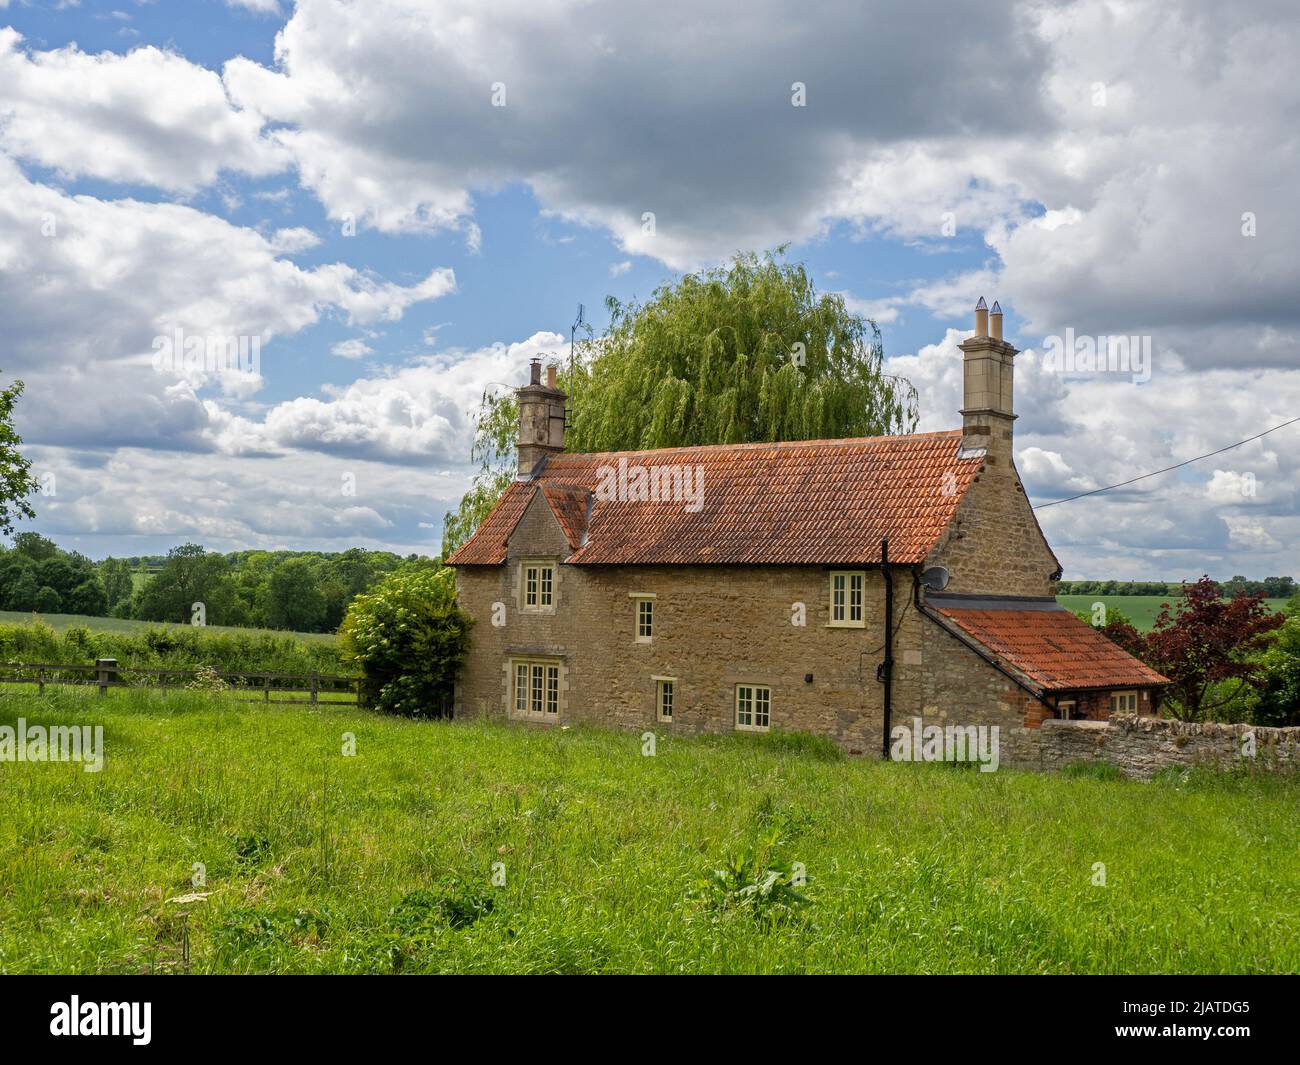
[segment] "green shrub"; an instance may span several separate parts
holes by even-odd
[[[338,634],[345,663],[360,669],[363,677],[362,693],[366,703],[385,711],[416,716],[448,716],[455,677],[469,650],[472,619],[457,606],[453,570],[408,566],[387,576],[373,592],[355,598]]]

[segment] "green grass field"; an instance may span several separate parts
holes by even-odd
[[[1170,596],[1060,595],[1056,600],[1073,612],[1090,611],[1094,603],[1103,602],[1109,608],[1117,608],[1130,618],[1138,631],[1147,631],[1152,628],[1163,603],[1174,601]],[[1287,599],[1265,599],[1266,606],[1279,613],[1286,606]]]
[[[58,631],[64,631],[72,627],[83,627],[95,632],[135,632],[153,628],[190,628],[178,623],[156,622],[70,614],[49,614],[15,611],[0,611],[0,623],[23,624],[30,623],[34,616]],[[338,638],[332,633],[287,633],[283,630],[232,627],[211,625],[204,628],[211,633],[248,634],[267,633],[278,635],[292,635],[302,640],[333,642]]]
[[[639,734],[397,720],[354,709],[256,708],[197,693],[113,692],[104,698],[67,690],[44,698],[0,694],[0,724],[103,724],[106,762],[98,774],[69,763],[0,762],[0,972],[335,972],[1294,972],[1300,969],[1300,784],[1276,778],[1201,777],[1152,783],[841,759],[822,742],[782,735],[687,740],[660,734],[655,756],[644,757]],[[737,890],[701,888],[700,881],[735,858],[741,871],[732,888],[755,879],[740,856],[776,837],[768,864],[804,863],[807,905],[751,907]],[[191,884],[195,862],[205,865],[206,885]],[[341,754],[345,733],[355,734],[356,755]]]

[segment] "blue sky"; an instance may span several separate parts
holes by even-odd
[[[684,271],[785,242],[825,289],[879,320],[891,366],[919,388],[923,430],[958,424],[961,340],[978,296],[1001,299],[1018,346],[1017,464],[1037,503],[1125,479],[1242,438],[1298,413],[1296,212],[1289,192],[1299,152],[1288,123],[1298,92],[1288,60],[1300,35],[1284,4],[1026,3],[998,7],[953,0],[940,18],[894,2],[866,16],[853,4],[795,13],[774,1],[711,5],[432,2],[48,3],[0,1],[0,172],[8,243],[0,242],[0,292],[12,330],[0,373],[27,381],[18,421],[38,469],[52,480],[34,528],[92,556],[157,552],[191,539],[215,548],[368,546],[435,553],[442,516],[469,483],[470,413],[483,388],[517,382],[530,356],[562,350],[578,303],[599,332],[606,298],[639,299]],[[1299,572],[1295,429],[1162,479],[1042,515],[1069,577],[1168,577]],[[263,337],[258,376],[170,375],[148,365],[152,339],[177,325],[191,333]],[[1149,338],[1150,380],[1112,373],[1065,377],[1043,358],[1047,339],[1065,332]]]

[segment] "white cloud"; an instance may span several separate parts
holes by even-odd
[[[4,370],[23,374],[29,388],[19,415],[29,440],[103,446],[155,443],[160,446],[199,446],[207,415],[195,392],[210,379],[190,371],[159,373],[154,370],[155,338],[173,336],[258,338],[264,363],[274,356],[274,338],[294,334],[334,313],[355,324],[397,320],[413,303],[436,298],[455,289],[453,272],[442,267],[411,287],[387,282],[339,262],[305,270],[284,259],[275,240],[186,206],[72,196],[28,180],[11,161],[0,155],[0,298],[8,318]],[[220,374],[212,381],[229,394],[246,398],[263,383],[257,372]]]
[[[310,249],[317,246],[321,243],[320,238],[312,231],[304,226],[278,229],[269,240],[270,247],[278,254],[292,254]]]
[[[649,3],[592,8],[571,0],[542,4],[518,0],[486,6],[473,0],[378,0],[361,7],[302,0],[277,38],[274,69],[240,58],[227,63],[223,77],[234,101],[280,125],[274,135],[335,219],[347,213],[388,232],[468,226],[473,193],[523,180],[554,215],[608,230],[622,249],[679,266],[817,233],[836,211],[846,182],[891,146],[924,143],[941,156],[946,142],[1041,126],[1035,73],[1041,72],[1045,50],[1031,35],[1019,32],[1007,11],[970,0],[953,0],[946,13],[963,40],[961,62],[953,62],[950,37],[935,32],[931,16],[914,6],[897,8],[882,18],[866,10],[806,6],[795,13],[777,0],[756,0],[684,9]],[[808,107],[792,107],[792,82],[807,84]],[[934,189],[958,187],[963,179],[936,173]],[[860,182],[859,197],[901,181]],[[1002,202],[1006,195],[992,189],[970,202]],[[872,61],[864,63],[858,41],[872,39]],[[556,77],[556,55],[564,55],[563,77]],[[656,215],[653,234],[645,227],[646,212]],[[864,106],[864,101],[887,99],[889,107]],[[914,161],[895,162],[898,175]]]
[[[208,403],[212,444],[230,454],[279,452],[293,448],[395,463],[467,464],[473,433],[473,418],[484,391],[517,387],[526,380],[528,360],[562,349],[564,338],[557,333],[539,332],[519,343],[497,345],[469,352],[453,351],[425,357],[413,363],[325,390],[325,398],[303,397],[275,404],[258,421],[226,414],[214,403]]]
[[[260,14],[280,14],[279,0],[226,0],[226,5],[235,8],[242,8]]]
[[[363,340],[359,338],[352,338],[336,343],[330,349],[332,354],[339,357],[350,359],[359,359],[373,353],[373,349]]]
[[[185,193],[212,183],[223,170],[263,176],[286,168],[290,154],[263,136],[259,116],[233,107],[218,75],[171,52],[143,46],[124,55],[108,52],[89,56],[74,45],[50,51],[26,51],[21,46],[22,36],[11,28],[0,28],[0,147],[9,154],[72,175],[143,184]]]

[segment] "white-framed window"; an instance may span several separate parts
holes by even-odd
[[[523,610],[530,612],[550,612],[554,607],[554,563],[539,561],[524,561],[521,566]]]
[[[628,592],[628,597],[633,601],[634,619],[634,636],[637,643],[652,643],[654,632],[654,601],[656,597],[654,592]]]
[[[1067,700],[1062,700],[1057,703],[1057,709],[1058,715],[1061,720],[1072,720],[1078,718],[1077,705],[1076,700],[1071,699]]]
[[[656,685],[656,718],[662,722],[672,722],[674,714],[675,686],[675,678],[663,677],[656,677],[655,681]]]
[[[830,575],[830,625],[840,627],[865,627],[864,608],[865,571],[832,571]]]
[[[511,672],[513,687],[511,702],[517,715],[545,718],[558,717],[560,705],[560,664],[554,660],[511,659]]]
[[[1126,691],[1124,692],[1112,692],[1110,696],[1110,711],[1111,715],[1123,713],[1137,714],[1137,691]]]
[[[639,598],[635,601],[637,614],[636,625],[636,642],[651,642],[653,635],[653,616],[654,600],[647,598]]]
[[[735,728],[742,730],[767,731],[770,724],[771,693],[769,687],[756,685],[738,684],[735,689]]]

